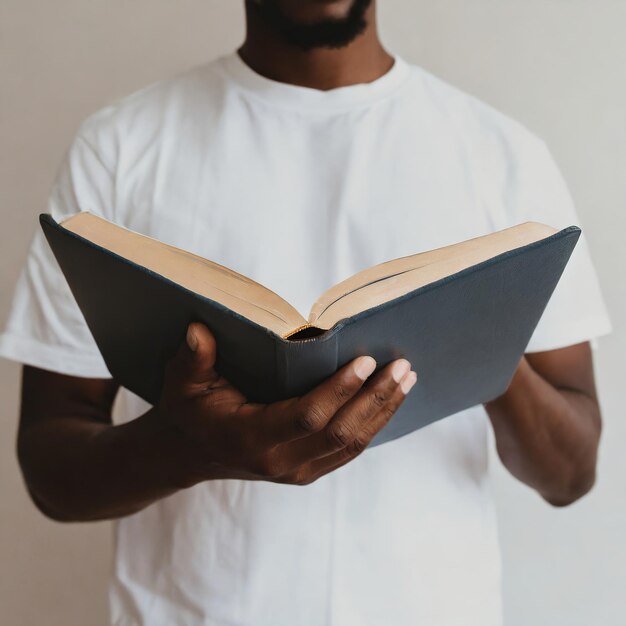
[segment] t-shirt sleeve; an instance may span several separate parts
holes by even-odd
[[[590,340],[595,347],[597,338],[611,332],[611,324],[591,258],[585,232],[564,179],[545,142],[533,136],[525,139],[517,156],[509,166],[509,179],[508,196],[505,200],[516,224],[525,221],[538,221],[559,229],[572,225],[581,226],[582,233],[559,282],[531,338],[526,351],[535,352],[557,349]]]
[[[65,374],[93,378],[109,378],[110,374],[63,275],[39,226],[37,226],[25,264],[19,276],[4,332],[0,336],[0,355],[22,363]],[[114,189],[112,173],[96,149],[83,133],[81,126],[60,166],[48,200],[48,211],[57,221],[82,210],[110,218],[113,205]]]

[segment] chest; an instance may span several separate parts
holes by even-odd
[[[325,289],[359,270],[390,259],[445,245],[486,232],[490,228],[462,143],[451,133],[433,133],[426,120],[386,119],[367,115],[319,120],[273,117],[260,120],[253,115],[228,116],[207,128],[181,126],[175,137],[159,143],[123,181],[119,207],[124,225],[215,261],[265,284],[307,313],[309,304]]]

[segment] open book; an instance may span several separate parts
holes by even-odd
[[[417,368],[422,386],[427,385],[418,418],[399,424],[397,415],[386,429],[390,439],[504,390],[562,272],[580,232],[575,226],[561,231],[532,221],[453,245],[389,261],[361,271],[323,292],[312,306],[307,320],[281,297],[264,286],[224,266],[117,225],[88,212],[81,212],[58,224],[48,215],[40,216],[44,231],[110,370],[121,383],[153,403],[158,397],[164,362],[182,339],[188,322],[205,321],[216,335],[222,372],[252,400],[267,401],[304,392],[358,354],[371,354],[381,365],[403,354]]]
[[[127,229],[87,212],[82,212],[62,221],[64,228],[135,263],[161,275],[196,293],[216,301],[285,338],[315,335],[316,331],[327,330],[342,319],[396,298],[416,289],[506,252],[538,241],[556,233],[556,229],[539,223],[530,222],[446,247],[392,260],[363,270],[334,286],[319,296],[306,319],[289,303],[264,286],[228,268],[183,250]]]

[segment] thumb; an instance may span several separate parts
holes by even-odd
[[[193,394],[204,389],[220,377],[214,369],[216,358],[216,344],[214,336],[204,324],[194,322],[188,326],[185,339],[181,344],[172,362],[173,374],[185,394]]]

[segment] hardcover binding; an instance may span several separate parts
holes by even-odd
[[[338,341],[337,326],[319,336],[299,341],[293,341],[281,339],[276,345],[277,355],[277,369],[278,379],[281,383],[281,392],[286,397],[302,395],[331,375],[338,369]]]
[[[40,215],[40,224],[112,375],[125,387],[154,405],[159,399],[165,365],[183,340],[186,328],[191,321],[203,321],[212,331],[217,341],[217,369],[251,401],[264,403],[304,394],[355,357],[368,354],[375,358],[379,368],[397,357],[407,357],[418,374],[418,383],[387,426],[376,436],[371,446],[393,440],[463,409],[491,400],[505,390],[581,233],[577,227],[570,227],[535,243],[512,250],[345,319],[320,335],[306,338],[306,334],[285,339],[212,300],[199,295],[58,225],[50,215]]]

